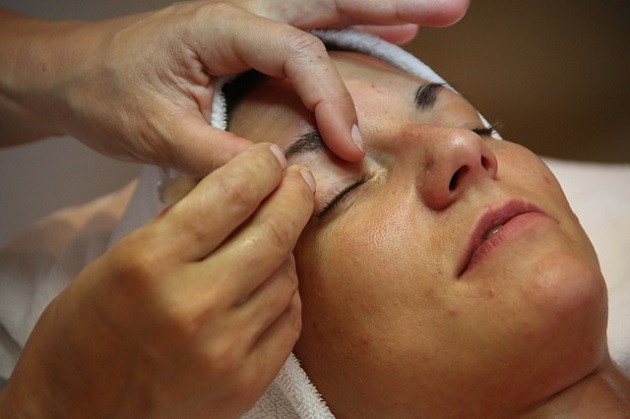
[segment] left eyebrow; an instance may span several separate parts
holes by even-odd
[[[437,101],[438,95],[440,91],[444,84],[438,83],[430,83],[419,86],[415,94],[415,104],[417,109],[422,110],[427,110],[433,107]]]
[[[321,152],[325,150],[326,146],[319,132],[315,129],[311,129],[297,138],[284,152],[286,158],[298,153],[313,152]],[[438,83],[430,83],[419,86],[415,95],[415,103],[417,109],[424,110],[429,109],[435,105],[440,91],[444,84]]]
[[[317,130],[312,129],[307,132],[303,134],[294,142],[286,149],[284,153],[286,158],[288,158],[294,154],[315,151],[318,152],[323,152],[326,147],[320,134]]]

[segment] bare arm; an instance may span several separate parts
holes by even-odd
[[[4,9],[0,9],[0,113],[1,117],[0,132],[0,147],[18,144],[35,140],[48,136],[61,133],[48,124],[37,112],[24,106],[22,97],[29,95],[42,81],[42,76],[51,71],[52,63],[44,39],[50,39],[56,25],[61,28],[65,24],[57,24],[27,17]]]
[[[2,145],[35,140],[53,134],[69,134],[100,152],[117,158],[147,162],[203,174],[221,165],[250,144],[247,140],[211,128],[208,123],[215,78],[253,68],[271,76],[291,79],[304,103],[314,113],[326,144],[340,157],[352,161],[362,158],[353,103],[320,41],[302,30],[318,27],[335,27],[359,24],[389,39],[403,40],[413,35],[416,24],[442,26],[458,20],[467,9],[468,0],[399,0],[388,2],[372,0],[254,1],[233,0],[219,3],[211,1],[179,3],[155,12],[133,15],[101,22],[52,22],[34,19],[0,10],[0,104]]]

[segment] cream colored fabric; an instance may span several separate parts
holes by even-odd
[[[119,224],[135,186],[135,181],[121,190],[93,201],[85,205],[61,210],[37,222],[0,251],[0,327],[0,377],[8,377],[19,354],[19,348],[23,347],[37,320],[50,301],[92,260],[105,252],[109,243],[112,233]]]

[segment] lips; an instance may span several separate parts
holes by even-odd
[[[546,216],[540,209],[530,204],[518,201],[511,201],[497,208],[488,210],[477,222],[469,241],[468,246],[458,270],[458,277],[462,276],[466,271],[479,262],[488,254],[534,220],[542,216]]]

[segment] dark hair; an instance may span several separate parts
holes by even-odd
[[[238,106],[247,95],[258,85],[264,80],[267,76],[255,70],[250,70],[238,75],[223,86],[222,90],[225,100],[226,123],[227,123],[226,129],[229,130],[233,113]]]

